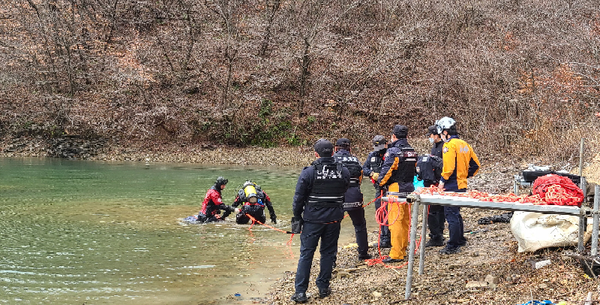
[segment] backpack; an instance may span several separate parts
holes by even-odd
[[[417,176],[418,180],[425,180],[433,182],[438,182],[440,179],[443,166],[443,162],[441,158],[437,156],[433,155],[423,155],[418,157],[416,168]]]

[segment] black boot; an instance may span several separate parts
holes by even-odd
[[[308,299],[305,293],[301,292],[297,293],[295,293],[291,298],[291,300],[297,303],[305,303],[309,300]]]
[[[429,239],[425,245],[425,247],[437,247],[444,246],[444,241],[441,239]]]
[[[381,239],[379,245],[380,248],[392,248],[391,243],[389,239]]]

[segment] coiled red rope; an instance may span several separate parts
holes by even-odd
[[[582,206],[580,205],[584,200],[584,196],[583,191],[568,178],[566,177],[554,174],[550,174],[537,178],[534,182],[532,189],[532,193],[539,196],[546,204],[551,205]]]
[[[396,218],[391,221],[388,217],[388,208],[387,208],[389,204],[394,204],[398,205],[398,210],[401,204],[409,204],[408,212],[407,216],[409,220],[409,229],[407,238],[410,242],[410,230],[411,226],[410,223],[412,219],[411,215],[412,209],[411,210],[412,205],[406,202],[394,200],[392,196],[388,202],[382,202],[379,209],[376,210],[376,220],[379,225],[379,236],[378,241],[381,237],[381,226],[390,226],[394,224],[398,219],[401,213],[397,213]],[[371,266],[378,265],[382,265],[387,268],[396,269],[402,268],[408,264],[408,262],[403,263],[402,265],[396,266],[386,264],[382,261],[389,256],[382,255],[380,246],[378,243],[378,258],[369,259],[365,260],[367,265]],[[422,237],[420,237],[416,244],[415,251],[415,255],[420,247],[421,240],[422,242]],[[375,199],[375,200],[381,197],[381,196]]]

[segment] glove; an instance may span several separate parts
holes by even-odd
[[[292,227],[291,232],[293,234],[298,234],[302,232],[303,223],[303,219],[300,217],[292,217],[291,223]]]
[[[271,217],[271,220],[273,224],[277,224],[276,217]]]
[[[379,177],[379,173],[374,173],[374,171],[371,175],[371,178],[376,181],[377,181]]]
[[[235,208],[234,211],[236,214],[240,213],[241,210],[239,208]]]
[[[225,211],[221,217],[223,219],[230,215],[233,211],[234,213],[234,208],[233,208],[229,206],[224,206],[226,207],[223,207],[224,212]]]

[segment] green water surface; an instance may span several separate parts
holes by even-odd
[[[300,168],[260,168],[216,167],[174,164],[112,163],[47,159],[0,158],[0,303],[13,304],[227,304],[238,301],[230,298],[237,293],[246,301],[264,295],[270,285],[286,271],[295,271],[300,237],[295,237],[291,246],[286,245],[291,236],[262,226],[236,225],[232,217],[223,223],[202,225],[184,223],[181,219],[197,213],[207,190],[219,175],[230,179],[223,193],[224,201],[230,205],[244,181],[250,178],[261,185],[271,198],[279,219],[276,229],[289,230],[293,194]],[[350,220],[343,222],[342,240],[348,242],[354,238]],[[365,200],[372,198],[370,192],[365,194]]]

